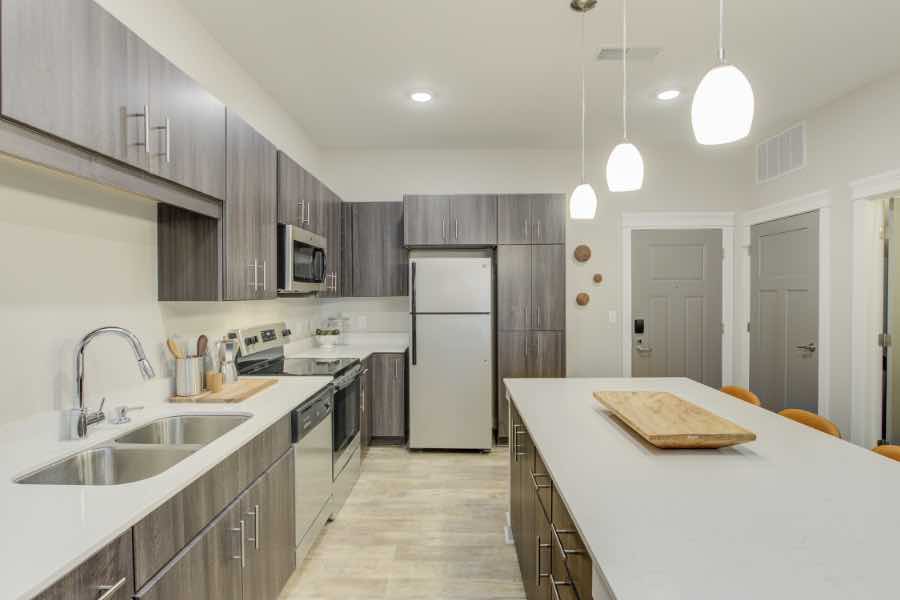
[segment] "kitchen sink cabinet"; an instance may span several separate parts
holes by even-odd
[[[370,358],[372,393],[370,404],[371,408],[372,438],[385,443],[402,443],[406,438],[406,355],[401,353],[385,353],[381,354],[373,354]]]
[[[407,195],[404,199],[404,242],[407,247],[426,246],[453,246],[472,247],[497,245],[497,195],[447,195],[429,196]]]
[[[242,300],[274,298],[276,294],[276,173],[277,155],[273,145],[232,111],[228,111],[228,149],[227,196],[224,219],[224,284],[226,300]]]
[[[131,529],[101,549],[50,587],[35,597],[35,600],[70,600],[93,599],[107,591],[111,592],[110,600],[123,600],[130,599],[134,591],[134,584],[132,554],[132,534]],[[116,591],[112,592],[113,587]]]
[[[560,194],[509,194],[498,197],[498,244],[563,244],[565,240],[565,196]]]
[[[404,296],[408,294],[408,280],[407,269],[408,253],[403,244],[403,204],[396,202],[345,203],[343,230],[344,250],[344,265],[349,265],[344,274],[344,295],[356,297],[381,297]]]

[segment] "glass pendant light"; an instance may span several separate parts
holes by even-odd
[[[623,141],[614,148],[609,157],[606,170],[608,188],[612,192],[624,192],[640,190],[643,184],[644,172],[644,166],[642,157],[636,146],[628,141],[627,100],[627,0],[623,0],[623,28],[622,45],[623,85],[622,107],[623,113]]]
[[[581,182],[572,193],[569,200],[569,215],[572,220],[586,220],[595,218],[598,202],[597,196],[592,186],[585,181],[585,117],[586,111],[585,86],[584,47],[584,20],[586,12],[594,7],[596,0],[572,0],[571,9],[582,13],[581,28],[581,154]]]
[[[704,77],[698,87],[692,102],[692,126],[697,141],[704,145],[717,145],[731,143],[746,137],[750,132],[754,116],[754,96],[751,84],[745,75],[737,67],[726,63],[723,40],[724,22],[724,0],[720,0],[719,45],[719,65],[710,70]]]

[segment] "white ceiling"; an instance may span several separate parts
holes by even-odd
[[[578,123],[579,17],[568,8],[568,0],[267,0],[261,3],[212,0],[181,0],[223,45],[300,123],[319,146],[326,148],[372,147],[389,148],[563,148],[577,145]],[[743,69],[754,85],[758,107],[754,132],[764,132],[875,79],[900,69],[900,48],[896,36],[900,7],[898,0],[729,0],[726,4],[726,47],[729,59]],[[639,143],[693,144],[689,119],[691,93],[716,56],[718,4],[715,0],[630,0],[629,5],[630,44],[662,46],[662,54],[651,62],[633,64],[630,75],[631,137]],[[588,67],[588,144],[614,143],[620,134],[621,64],[592,62]],[[622,0],[601,0],[586,20],[588,55],[593,56],[600,47],[620,44]],[[657,89],[677,85],[686,93],[672,105],[662,105],[653,98]],[[406,94],[417,87],[434,90],[437,99],[429,105],[413,105]]]

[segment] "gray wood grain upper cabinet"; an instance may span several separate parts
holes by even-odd
[[[327,236],[327,215],[325,208],[327,197],[327,188],[314,176],[283,152],[278,151],[278,221],[284,223],[297,226],[320,235]]]
[[[351,254],[352,258],[349,262],[353,272],[344,274],[344,280],[351,285],[344,289],[345,295],[357,297],[380,297],[403,296],[408,295],[408,279],[407,275],[408,253],[403,246],[403,204],[395,202],[349,203],[349,212],[345,210],[344,229],[345,242],[344,251]]]
[[[130,599],[134,591],[132,552],[132,534],[131,529],[93,555],[44,591],[36,596],[34,600],[93,600],[110,587],[119,586],[109,600],[123,600]]]
[[[128,99],[128,71],[126,47],[127,28],[91,0],[3,0],[0,31],[2,66],[2,113],[4,117],[17,121],[110,157],[125,161],[128,144],[140,141],[126,138],[125,111]]]
[[[324,200],[321,206],[321,213],[324,220],[324,234],[327,240],[326,269],[329,279],[319,297],[340,297],[344,295],[344,285],[342,255],[342,201],[335,193],[326,186],[322,186],[322,196]]]
[[[497,241],[497,195],[456,195],[450,197],[450,216],[452,228],[449,242],[453,245],[495,245]]]
[[[565,247],[561,245],[536,245],[532,247],[532,310],[534,314],[530,329],[560,331],[565,329]]]
[[[405,403],[406,393],[406,360],[404,354],[373,354],[370,359],[372,380],[372,395],[370,403],[372,412],[372,438],[386,438],[393,441],[402,441],[406,436],[406,408]]]
[[[497,247],[497,295],[498,329],[510,331],[528,330],[533,319],[532,302],[532,247],[528,245],[502,245]]]
[[[565,217],[566,199],[564,195],[556,194],[509,194],[498,197],[498,244],[563,244],[565,240]]]
[[[404,245],[411,246],[445,245],[449,243],[448,230],[448,224],[450,217],[450,196],[426,196],[406,195],[404,199]]]
[[[243,300],[275,297],[276,259],[276,152],[274,146],[233,112],[228,111],[228,147],[227,196],[224,219],[225,237],[224,296],[226,300]]]
[[[243,599],[275,600],[295,568],[294,523],[294,459],[292,451],[288,451],[273,465],[265,475],[257,480],[241,498],[241,517],[245,524],[245,560],[242,576]]]
[[[205,529],[190,544],[175,560],[170,563],[133,597],[138,600],[243,600],[242,583],[242,563],[246,565],[247,553],[251,550],[242,532],[247,532],[247,521],[243,519],[241,501],[237,500],[233,503]]]
[[[498,423],[498,437],[506,439],[508,430],[508,401],[506,397],[506,390],[503,380],[507,378],[525,378],[530,377],[527,352],[528,333],[523,331],[499,331],[497,335],[497,367],[498,391],[497,395],[498,401],[497,419]]]
[[[157,58],[150,63],[150,91],[149,106],[151,138],[151,171],[169,180],[211,196],[222,199],[226,198],[226,110],[224,105],[168,60],[154,53]]]

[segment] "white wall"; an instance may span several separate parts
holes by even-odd
[[[744,153],[731,149],[712,151],[642,147],[647,174],[643,191],[616,196],[605,192],[605,162],[609,148],[588,155],[588,177],[600,194],[600,209],[594,221],[567,223],[567,363],[569,376],[615,376],[621,373],[620,325],[609,323],[609,310],[621,314],[621,213],[644,210],[740,210],[746,207],[746,193],[751,172],[744,167]],[[322,172],[336,192],[346,201],[401,201],[403,193],[559,192],[568,194],[577,183],[579,161],[574,151],[548,150],[479,150],[475,151],[401,150],[328,150],[322,152]],[[575,246],[582,243],[590,244],[594,255],[587,264],[577,264],[571,256]],[[591,303],[578,308],[573,299],[580,290],[591,293]],[[330,303],[322,307],[333,312],[353,312],[353,305]],[[597,285],[592,282],[593,273],[603,273],[604,283]]]
[[[803,117],[807,125],[808,167],[765,184],[752,186],[750,193],[752,205],[757,206],[788,200],[826,189],[832,197],[831,258],[831,341],[832,345],[831,404],[830,418],[845,432],[850,433],[850,345],[850,320],[852,277],[851,247],[852,225],[852,204],[848,182],[900,168],[900,74],[895,74],[851,93]],[[755,157],[748,154],[746,161],[748,170],[753,170]],[[774,130],[760,134],[770,135],[778,132]]]
[[[0,423],[63,406],[70,406],[74,397],[73,348],[84,332],[109,323],[132,329],[140,336],[158,373],[167,375],[163,340],[171,334],[221,336],[228,328],[285,319],[296,332],[306,331],[319,317],[318,301],[309,299],[232,303],[158,303],[157,296],[156,206],[150,201],[9,159],[0,159],[0,257],[0,327],[6,340],[0,358],[0,377],[7,391],[0,402]],[[318,168],[318,150],[300,128],[175,0],[99,0],[101,4],[268,137],[275,144],[315,172]],[[121,403],[125,389],[152,390],[157,400],[166,394],[166,380],[150,386],[141,383],[129,348],[119,339],[100,339],[88,349],[86,390],[92,405],[102,393],[112,405]]]

